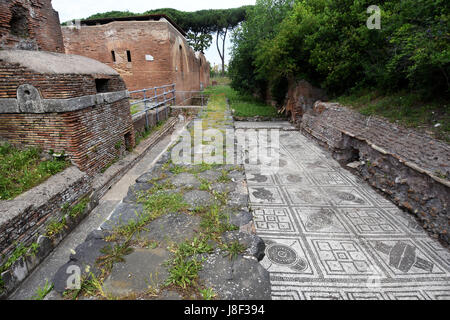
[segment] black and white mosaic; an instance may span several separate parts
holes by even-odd
[[[257,234],[266,241],[266,256],[261,263],[271,274],[273,299],[290,300],[429,300],[450,299],[450,252],[426,233],[411,215],[399,209],[392,203],[381,196],[362,180],[345,170],[325,151],[296,131],[287,131],[280,135],[281,169],[273,175],[259,175],[257,166],[245,165],[249,192]]]

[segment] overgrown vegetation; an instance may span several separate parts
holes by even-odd
[[[432,134],[437,138],[450,143],[450,105],[448,101],[438,101],[424,102],[419,95],[403,91],[389,95],[385,95],[376,90],[366,90],[355,91],[355,93],[338,97],[335,100],[343,105],[348,106],[367,116],[371,116],[375,115],[382,116],[393,122],[398,122],[404,126],[422,129]]]
[[[149,190],[138,192],[137,197],[138,203],[142,204],[144,210],[128,223],[115,227],[105,240],[111,244],[102,250],[102,255],[97,261],[97,266],[101,272],[100,277],[92,274],[83,277],[80,290],[68,291],[66,297],[76,299],[82,296],[92,296],[102,299],[114,299],[103,291],[103,282],[110,273],[115,263],[123,262],[126,257],[135,247],[155,249],[164,243],[168,248],[172,256],[166,263],[169,275],[161,289],[151,288],[139,297],[155,299],[164,290],[174,290],[181,294],[184,298],[212,300],[217,296],[211,288],[205,288],[198,279],[207,254],[212,254],[216,249],[220,249],[223,255],[235,259],[245,248],[238,243],[223,244],[222,238],[223,232],[239,230],[230,224],[228,217],[225,213],[228,194],[215,191],[211,187],[212,183],[217,182],[227,183],[231,180],[229,174],[233,169],[237,171],[238,167],[233,167],[220,168],[219,164],[202,163],[194,166],[178,166],[170,160],[161,167],[163,171],[169,171],[174,174],[178,174],[187,172],[197,176],[201,182],[200,189],[209,192],[214,198],[213,204],[192,208],[185,201],[183,195],[187,189],[182,189],[176,193],[171,191],[177,188],[169,181],[165,180],[169,175],[161,173],[159,177],[147,181],[154,186]],[[177,244],[169,241],[160,243],[148,240],[141,236],[151,222],[160,217],[170,213],[183,213],[197,216],[201,218],[200,226],[192,238]],[[204,116],[209,125],[220,125],[225,117],[225,112],[227,108],[225,94],[213,94],[208,107],[209,112]],[[214,182],[199,178],[198,174],[212,169],[221,170],[220,176]],[[122,299],[131,299],[137,296],[129,296]]]
[[[43,288],[39,287],[38,287],[36,292],[34,296],[31,298],[34,300],[44,300],[45,297],[51,292],[53,288],[53,284],[50,284],[47,279],[46,281]]]
[[[55,157],[51,160],[42,160],[42,150],[33,147],[21,150],[7,143],[0,145],[0,200],[10,200],[23,193],[42,183],[52,176],[62,171],[70,166],[70,162],[65,160],[63,156],[59,157]]]
[[[227,85],[220,85],[218,86],[210,87],[204,91],[205,93],[211,95],[225,95],[229,102],[230,106],[234,111],[234,115],[238,117],[254,117],[258,116],[265,117],[270,117],[274,118],[279,116],[275,107],[266,104],[248,93],[240,92],[234,89]]]
[[[36,255],[39,248],[38,244],[34,242],[30,246],[26,247],[23,243],[16,244],[15,250],[11,253],[6,261],[1,265],[0,266],[0,274],[1,274],[11,268],[13,264],[21,258],[23,257],[30,256],[34,256]],[[0,293],[2,293],[5,289],[3,280],[0,275]],[[6,257],[2,257],[3,260]]]
[[[368,0],[257,0],[254,8],[249,9],[247,19],[234,34],[232,59],[230,63],[229,73],[232,80],[232,87],[241,92],[257,93],[264,97],[268,89],[280,104],[284,99],[289,80],[304,79],[315,85],[325,89],[332,96],[350,95],[361,90],[375,90],[379,96],[403,96],[407,99],[414,96],[415,102],[409,108],[413,114],[420,114],[423,107],[429,113],[430,102],[444,100],[448,102],[450,95],[450,58],[449,25],[450,9],[445,0],[387,0],[377,4],[381,10],[381,29],[370,30],[366,24],[370,15],[366,9],[375,3]],[[374,114],[385,110],[381,107],[371,107]],[[386,113],[395,112],[392,107]],[[442,112],[448,106],[439,108]],[[402,111],[398,114],[403,119]]]
[[[141,131],[136,132],[135,139],[135,145],[138,146],[142,141],[146,139],[153,133],[158,131],[163,128],[163,127],[167,121],[168,120],[165,120],[158,122],[156,125],[150,128],[145,128],[144,131],[140,132]]]

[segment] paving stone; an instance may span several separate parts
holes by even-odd
[[[208,181],[209,182],[215,182],[221,177],[222,173],[221,171],[217,170],[208,170],[197,174],[197,177],[200,179],[204,179]]]
[[[241,210],[243,211],[236,212],[238,213],[232,211],[227,213],[227,216],[229,220],[229,223],[237,227],[241,227],[246,225],[252,221],[253,220],[253,216],[250,212]]]
[[[70,261],[59,269],[54,276],[52,282],[54,285],[54,290],[59,293],[64,293],[66,290],[71,278],[75,273],[74,267],[76,267],[80,273],[81,276],[89,276],[91,272],[98,277],[102,271],[96,266],[97,259],[103,255],[102,250],[110,244],[101,239],[92,238],[92,240],[85,242],[78,246],[70,256]]]
[[[239,192],[231,192],[229,195],[228,199],[227,206],[234,208],[240,209],[244,209],[247,208],[249,200],[249,198],[247,194],[243,194]]]
[[[109,220],[102,224],[101,229],[103,230],[112,231],[116,227],[126,225],[133,220],[136,221],[139,219],[138,216],[143,213],[143,206],[140,204],[120,203],[116,208],[112,214]]]
[[[251,234],[238,231],[231,231],[225,233],[222,237],[222,241],[227,244],[238,241],[241,245],[247,248],[244,254],[246,256],[254,257],[257,261],[261,261],[265,255],[265,249],[266,247],[264,241],[258,236]]]
[[[242,171],[234,170],[228,173],[228,177],[234,181],[235,182],[241,182],[245,180],[245,173]]]
[[[232,182],[227,182],[229,183],[215,183],[211,185],[211,189],[220,193],[229,193],[235,190],[236,188],[236,183]]]
[[[198,188],[201,186],[201,182],[195,177],[195,175],[188,173],[181,173],[173,177],[169,180],[173,185],[177,187],[192,188]]]
[[[153,188],[155,184],[147,183],[138,183],[129,187],[128,193],[126,198],[124,198],[123,202],[128,203],[137,203],[139,194],[143,192],[147,191]]]
[[[163,285],[168,277],[167,267],[163,264],[170,258],[169,252],[161,248],[157,248],[152,250],[144,249],[137,249],[132,253],[125,257],[126,262],[115,264],[110,275],[105,281],[103,287],[106,293],[118,297],[126,296],[134,293],[137,294],[144,293],[150,289],[158,289]]]
[[[185,202],[186,201],[189,205],[191,210],[193,210],[196,208],[203,206],[209,206],[213,204],[214,204],[214,199],[212,195],[208,192],[206,191],[192,190],[187,192],[186,192],[183,197]]]
[[[223,252],[216,251],[216,253],[210,255],[204,263],[203,268],[199,273],[199,279],[206,287],[211,288],[217,294],[219,299],[224,300],[271,300],[271,295],[270,278],[269,274],[258,262],[239,256],[231,261],[229,257],[225,257]]]
[[[161,179],[161,177],[165,177],[164,181],[167,178],[169,178],[174,175],[169,171],[158,168],[153,168],[153,169],[146,173],[145,173],[139,177],[136,181],[138,183],[148,183],[155,179]]]
[[[170,243],[180,243],[186,240],[191,239],[195,236],[200,229],[201,217],[193,216],[183,213],[170,213],[155,220],[147,226],[144,230],[133,238],[136,239],[154,241],[167,245]]]

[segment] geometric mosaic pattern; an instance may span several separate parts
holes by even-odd
[[[392,203],[373,190],[366,183],[343,168],[323,149],[297,131],[280,131],[280,172],[264,176],[255,165],[245,165],[250,198],[257,234],[266,241],[266,256],[261,263],[271,274],[273,299],[284,300],[450,300],[450,252],[426,233],[411,215],[399,209]]]

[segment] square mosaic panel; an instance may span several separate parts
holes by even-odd
[[[284,204],[283,198],[278,188],[274,187],[270,187],[260,186],[256,187],[252,186],[249,186],[249,190],[250,202],[254,204],[268,204],[266,205],[275,204]]]
[[[301,165],[304,169],[309,171],[310,172],[327,172],[334,171],[334,167],[330,166],[330,165],[327,161],[320,159],[315,158],[317,159],[303,161]]]
[[[247,183],[250,185],[268,185],[273,186],[274,184],[274,177],[271,175],[264,174],[255,172],[251,173],[247,173],[246,175],[247,179]]]
[[[304,208],[294,208],[296,215],[300,219],[301,226],[305,233],[322,234],[349,234],[349,232],[342,222],[339,219],[337,214],[335,210],[331,208],[310,208],[306,207]]]
[[[297,234],[298,232],[297,228],[294,222],[291,214],[288,208],[256,208],[253,213],[255,225],[258,233],[280,233],[284,234],[288,233]]]
[[[351,240],[314,239],[309,239],[315,252],[315,256],[320,263],[325,277],[346,276],[360,276],[366,279],[369,276],[380,276],[379,272],[372,267],[373,263],[365,251],[356,241]]]
[[[286,192],[288,196],[290,203],[294,205],[301,205],[322,206],[326,206],[331,204],[328,199],[327,195],[323,193],[319,187],[306,187],[300,186],[292,187],[288,186],[290,187],[285,187]]]
[[[359,191],[354,187],[323,187],[323,189],[326,194],[330,199],[333,205],[340,207],[373,207],[374,205]]]
[[[352,186],[352,185],[343,175],[338,172],[318,172],[320,173],[316,173],[312,174],[312,179],[315,183],[316,185],[321,186]]]
[[[288,185],[305,186],[309,186],[313,185],[312,179],[304,172],[294,171],[293,172],[289,172],[283,171],[284,172],[279,172],[276,176],[278,180],[281,185]]]
[[[348,224],[352,226],[353,230],[359,235],[363,235],[367,236],[372,235],[407,235],[404,231],[385,216],[381,210],[373,208],[363,209],[365,208],[348,208],[344,209],[339,209],[339,215],[343,216]]]
[[[433,278],[437,276],[450,276],[450,274],[441,267],[438,261],[435,260],[428,255],[411,240],[398,238],[398,240],[380,240],[368,241],[369,245],[373,248],[373,252],[379,256],[382,263],[392,276],[406,278],[410,278],[413,276],[423,278]]]

